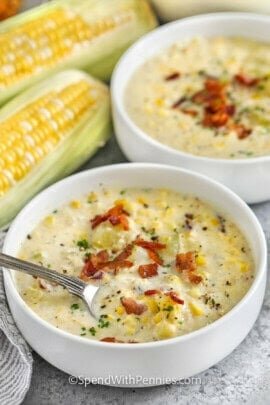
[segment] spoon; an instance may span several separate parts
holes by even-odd
[[[49,269],[44,267],[40,265],[35,264],[1,253],[0,254],[0,266],[25,273],[33,276],[40,277],[49,281],[55,282],[68,290],[72,294],[77,296],[84,300],[90,312],[90,314],[96,318],[98,318],[97,311],[94,304],[96,294],[100,287],[88,284],[81,280],[75,277],[67,275],[62,274],[54,270]]]

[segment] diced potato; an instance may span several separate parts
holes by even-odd
[[[176,327],[166,321],[161,321],[157,326],[157,334],[159,339],[165,339],[170,338],[176,335]]]
[[[124,324],[125,330],[128,335],[134,335],[136,332],[138,328],[138,322],[134,316],[135,315],[128,315],[124,322]]]
[[[192,301],[189,303],[189,307],[191,311],[194,316],[200,316],[204,315],[204,310],[196,303]]]

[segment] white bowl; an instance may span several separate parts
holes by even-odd
[[[34,198],[21,212],[14,221],[7,235],[4,246],[4,252],[11,255],[16,255],[26,237],[41,219],[53,210],[72,199],[85,194],[90,189],[95,189],[101,183],[108,187],[165,187],[181,192],[195,195],[217,207],[231,218],[240,228],[251,246],[255,263],[255,276],[253,284],[243,299],[227,314],[210,325],[184,336],[156,342],[134,344],[108,343],[93,341],[72,335],[56,328],[40,318],[30,309],[20,296],[14,285],[14,273],[4,269],[4,280],[7,297],[10,308],[17,325],[30,346],[48,362],[71,375],[92,378],[97,377],[101,383],[124,386],[158,385],[194,375],[210,367],[232,352],[246,336],[252,327],[259,313],[264,296],[266,277],[266,242],[261,226],[249,207],[237,196],[225,187],[203,176],[173,167],[153,164],[124,164],[104,167],[79,173],[53,185]],[[120,376],[132,376],[135,380],[122,381]],[[120,378],[116,382],[113,378]]]
[[[127,84],[138,67],[147,60],[168,47],[174,42],[196,36],[241,36],[263,41],[268,41],[270,26],[270,17],[246,13],[219,13],[188,18],[165,25],[153,31],[141,39],[126,52],[115,69],[112,80],[112,93],[113,113],[115,130],[120,147],[129,160],[139,162],[148,162],[165,163],[193,170],[211,177],[229,187],[249,203],[256,203],[270,199],[270,156],[244,159],[217,159],[197,156],[176,150],[153,139],[137,126],[129,116],[125,109],[124,96]]]

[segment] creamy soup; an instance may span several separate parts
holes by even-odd
[[[270,48],[268,44],[241,38],[233,38],[219,37],[208,39],[199,37],[187,41],[176,43],[145,63],[137,70],[128,84],[125,94],[125,103],[128,113],[134,122],[149,135],[158,141],[178,150],[201,156],[231,159],[247,158],[257,156],[269,155],[270,151]]]
[[[59,208],[42,220],[24,242],[20,252],[21,258],[55,269],[61,273],[76,276],[89,283],[102,284],[98,300],[100,316],[97,320],[91,317],[83,301],[69,293],[61,287],[38,278],[18,273],[16,279],[19,292],[27,304],[42,318],[60,329],[91,339],[113,342],[138,343],[170,338],[188,333],[211,323],[227,313],[246,293],[253,281],[254,265],[249,245],[240,231],[226,216],[199,199],[164,189],[134,189],[112,190],[102,188],[84,197]]]

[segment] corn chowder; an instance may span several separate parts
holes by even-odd
[[[176,43],[138,68],[128,84],[125,94],[125,103],[128,113],[134,122],[152,138],[175,149],[195,155],[216,158],[235,159],[269,155],[270,147],[270,49],[268,44],[241,38],[216,37],[209,39],[200,37]]]
[[[221,213],[197,198],[164,189],[134,189],[112,190],[102,188],[81,199],[72,201],[49,215],[28,235],[20,251],[20,258],[55,269],[61,273],[76,276],[87,282],[102,285],[98,298],[100,316],[98,320],[91,317],[83,301],[69,293],[61,287],[38,278],[18,273],[16,279],[19,292],[27,304],[42,318],[57,327],[73,334],[92,339],[110,342],[138,343],[170,338],[188,333],[209,324],[227,313],[245,294],[252,283],[254,266],[250,249],[245,239],[237,227]]]

